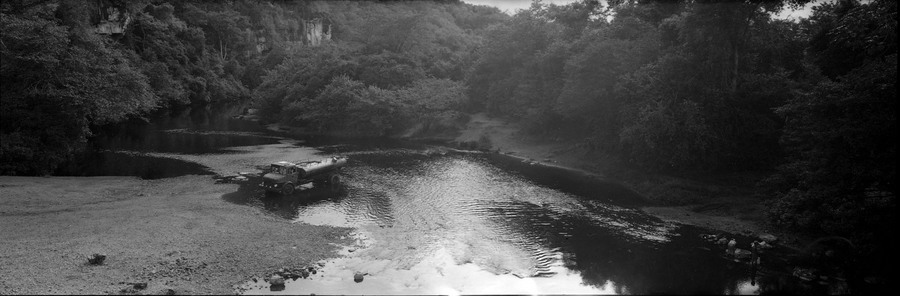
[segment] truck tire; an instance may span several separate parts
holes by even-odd
[[[293,193],[295,188],[294,189],[294,185],[290,182],[288,182],[283,185],[282,192],[283,195],[289,195]]]
[[[332,175],[329,179],[329,183],[333,186],[340,185],[340,183],[341,181],[339,176],[335,174],[336,175]]]

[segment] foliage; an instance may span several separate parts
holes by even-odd
[[[789,154],[787,161],[769,181],[780,197],[773,205],[771,215],[778,224],[817,233],[833,233],[868,239],[885,239],[891,231],[885,226],[893,224],[896,201],[896,106],[897,54],[895,45],[889,46],[883,42],[896,39],[896,2],[876,1],[868,4],[850,3],[823,6],[804,24],[813,35],[809,45],[814,48],[825,42],[831,44],[829,48],[813,52],[812,61],[819,63],[837,52],[854,53],[840,63],[819,66],[827,76],[839,75],[831,79],[825,78],[778,109],[779,114],[787,121],[781,141]],[[877,19],[860,18],[860,15],[895,16]]]
[[[286,53],[283,62],[267,73],[252,95],[264,118],[304,127],[316,132],[371,136],[446,132],[460,125],[466,103],[465,87],[459,82],[470,59],[470,51],[483,40],[479,34],[487,29],[490,24],[505,18],[497,10],[454,2],[448,3],[424,2],[420,3],[318,2],[312,5],[318,11],[328,16],[334,26],[334,38],[341,41],[313,48],[293,48]]]
[[[396,114],[401,109],[398,102],[393,94],[382,90],[376,87],[367,87],[364,83],[352,80],[346,74],[336,77],[313,98],[292,102],[286,110],[286,115],[293,116],[293,121],[303,124],[318,132],[344,132],[350,135],[361,136],[382,136],[392,130],[396,122],[403,119]]]
[[[466,115],[461,111],[468,100],[465,93],[465,85],[461,82],[448,79],[438,79],[432,78],[418,80],[410,86],[396,91],[396,96],[402,105],[402,111],[407,121],[407,125],[417,124],[418,128],[415,132],[422,134],[436,134],[457,130],[465,124]]]
[[[44,7],[32,13],[15,15],[0,14],[0,39],[2,43],[0,75],[4,87],[0,88],[0,114],[3,114],[0,127],[0,172],[7,174],[23,173],[30,174],[45,174],[53,171],[58,163],[66,159],[83,144],[90,131],[90,125],[120,121],[130,115],[145,112],[155,107],[158,97],[151,91],[148,78],[130,65],[128,59],[109,42],[81,28],[70,28],[60,25]]]
[[[461,79],[471,60],[470,53],[480,41],[479,33],[507,17],[494,8],[454,2],[402,3],[346,2],[172,1],[103,1],[44,0],[26,2],[5,0],[0,6],[2,14],[2,142],[0,150],[1,173],[45,174],[53,171],[55,166],[81,149],[93,126],[121,121],[131,116],[142,116],[152,109],[246,101],[253,96],[264,117],[296,124],[308,124],[321,131],[358,129],[360,134],[382,135],[409,127],[421,121],[447,122],[446,118],[459,118],[461,84],[446,79]],[[93,29],[106,17],[107,10],[122,13],[128,20],[123,34],[99,35]],[[316,47],[310,45],[310,23],[321,20],[324,34],[332,34],[332,41]],[[323,113],[338,108],[342,115],[333,118]],[[332,106],[333,101],[347,104]]]
[[[565,5],[536,3],[510,17],[493,8],[454,1],[419,2],[319,1],[312,2],[102,1],[45,0],[0,2],[0,80],[0,113],[0,174],[46,174],[80,148],[95,126],[145,114],[153,109],[251,100],[265,120],[306,127],[312,132],[372,136],[449,134],[464,124],[467,112],[484,112],[520,122],[532,135],[566,137],[600,153],[646,169],[676,174],[691,172],[723,172],[778,169],[767,182],[778,200],[772,202],[771,217],[777,224],[814,233],[852,235],[868,239],[882,239],[888,231],[875,226],[893,224],[896,192],[896,1],[842,1],[817,4],[811,17],[796,21],[774,19],[772,15],[787,6],[797,7],[809,1],[578,1]],[[131,21],[124,35],[100,36],[91,30],[99,20],[100,5],[111,5],[128,13]],[[307,25],[319,21],[332,41],[312,46]]]
[[[650,168],[665,169],[684,167],[694,163],[703,162],[712,140],[710,129],[700,113],[700,108],[696,103],[685,100],[681,101],[669,100],[649,102],[641,108],[633,124],[625,127],[621,132],[621,140],[632,161]]]
[[[602,9],[594,1],[580,1],[564,7],[536,3],[531,10],[520,12],[510,20],[490,30],[467,79],[472,106],[481,106],[492,114],[524,121],[531,131],[538,134],[567,131],[567,136],[582,140],[586,146],[622,156],[626,160],[647,168],[677,171],[746,169],[767,167],[779,159],[778,139],[780,120],[771,110],[790,98],[791,84],[781,79],[801,76],[802,44],[796,23],[771,19],[770,13],[783,5],[769,2],[719,3],[614,2],[612,8]],[[673,133],[662,121],[692,122],[690,130],[697,133]],[[675,137],[669,141],[657,141],[659,135]],[[684,142],[679,148],[666,145]],[[686,158],[686,153],[699,155]]]
[[[772,15],[786,6],[799,7],[808,1],[752,1],[732,2],[710,1],[610,1],[610,7],[599,8],[590,0],[563,6],[536,4],[487,31],[466,79],[471,107],[522,122],[535,136],[553,133],[581,141],[585,145],[646,169],[671,173],[764,170],[779,169],[768,181],[778,199],[772,203],[771,216],[776,224],[818,234],[838,234],[870,239],[886,238],[886,227],[894,221],[896,132],[896,3],[891,1],[841,1],[817,5],[811,17],[797,21],[773,19]]]

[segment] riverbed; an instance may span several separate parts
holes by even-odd
[[[527,162],[501,154],[459,150],[404,141],[293,137],[266,129],[254,122],[191,112],[104,133],[92,143],[94,151],[60,169],[57,174],[83,177],[0,178],[3,196],[13,196],[3,214],[4,250],[15,250],[1,259],[15,271],[4,275],[3,290],[14,292],[115,292],[132,282],[156,282],[146,290],[147,294],[174,288],[187,293],[234,291],[249,294],[505,294],[647,294],[651,293],[756,294],[767,291],[796,292],[840,292],[843,286],[808,284],[791,277],[784,261],[773,256],[760,269],[725,255],[725,249],[700,237],[714,231],[658,219],[640,210],[647,202],[622,186],[579,172]],[[351,161],[341,174],[343,186],[328,190],[309,188],[288,196],[266,194],[250,182],[217,185],[213,176],[231,175],[276,161],[315,159],[334,155],[347,155]],[[273,287],[263,280],[277,268],[305,266],[319,262],[319,272],[307,278],[289,279],[284,288]],[[98,267],[83,266],[83,257],[92,252],[111,252],[111,263]],[[752,238],[731,233],[740,248],[748,249]],[[52,277],[58,268],[65,284],[41,278]],[[364,276],[362,282],[353,281],[356,274]],[[71,194],[78,198],[56,202]],[[60,203],[43,211],[46,203]],[[23,256],[32,261],[17,263]]]

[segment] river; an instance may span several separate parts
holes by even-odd
[[[760,270],[726,257],[724,248],[699,237],[712,231],[660,220],[639,210],[643,199],[621,186],[574,171],[527,163],[505,155],[451,149],[404,141],[297,138],[266,129],[254,122],[218,116],[235,110],[199,109],[163,115],[149,123],[136,122],[104,129],[91,143],[91,151],[56,172],[61,175],[127,175],[145,178],[175,178],[189,174],[226,174],[249,170],[268,161],[346,155],[351,159],[342,174],[343,184],[338,190],[306,189],[287,197],[268,195],[248,183],[221,197],[224,202],[247,205],[271,216],[299,223],[353,228],[354,244],[343,246],[338,257],[324,261],[320,272],[307,279],[288,280],[284,290],[274,290],[262,281],[249,280],[262,275],[250,275],[240,291],[247,294],[488,294],[496,293],[529,294],[646,294],[655,293],[704,294],[757,294],[765,292],[818,293],[840,292],[840,287],[808,284],[789,276],[784,260],[771,256]],[[748,248],[752,238],[735,235],[741,248]],[[363,282],[353,282],[354,273],[366,274]],[[299,242],[318,238],[297,238]]]

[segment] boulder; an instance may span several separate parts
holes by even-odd
[[[751,251],[738,248],[737,248],[734,253],[734,257],[738,259],[748,260],[752,257],[752,253]]]
[[[765,233],[758,235],[759,239],[760,239],[768,243],[774,243],[779,239],[775,236],[770,234]]]
[[[269,280],[270,285],[275,286],[284,286],[285,282],[284,278],[278,275],[273,275]]]
[[[364,278],[364,274],[360,272],[356,272],[354,275],[354,282],[358,283],[362,282]]]

